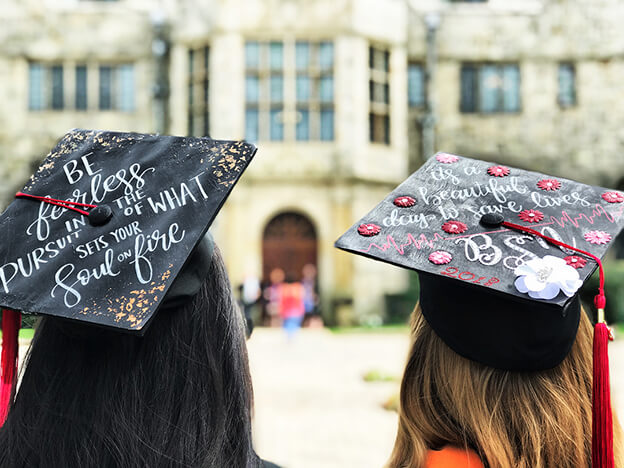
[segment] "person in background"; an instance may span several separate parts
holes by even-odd
[[[280,291],[280,311],[283,327],[289,340],[292,340],[301,326],[304,316],[305,311],[304,300],[305,291],[301,282],[295,281],[292,277],[288,277],[285,282],[281,284]]]
[[[275,268],[270,273],[269,278],[270,282],[264,292],[264,298],[266,302],[266,308],[268,319],[268,326],[274,327],[281,325],[281,287],[285,278],[285,272],[280,268]]]
[[[241,306],[247,323],[248,330],[252,330],[254,325],[254,308],[258,303],[261,296],[261,288],[259,279],[254,275],[250,273],[246,273],[243,283],[239,287],[239,294]]]
[[[317,270],[315,265],[311,264],[305,264],[302,270],[302,283],[304,290],[304,308],[305,310],[304,323],[308,326],[313,328],[322,327],[322,320],[318,311],[319,301],[318,293]]]

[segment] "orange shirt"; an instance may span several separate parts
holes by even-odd
[[[448,446],[438,451],[430,450],[427,456],[425,466],[427,468],[484,468],[483,464],[475,452],[471,450],[469,450]]]

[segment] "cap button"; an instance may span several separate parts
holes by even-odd
[[[100,205],[90,210],[88,217],[89,223],[93,226],[100,226],[105,224],[109,222],[113,215],[113,211],[109,206],[105,205]]]
[[[497,227],[501,226],[504,221],[504,215],[497,213],[488,213],[483,215],[480,221],[481,224],[488,227]]]

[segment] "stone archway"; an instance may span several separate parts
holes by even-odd
[[[267,224],[264,230],[262,244],[263,280],[268,281],[271,272],[276,268],[281,268],[287,277],[297,280],[301,280],[303,267],[307,264],[317,265],[317,250],[318,250],[316,229],[308,217],[297,212],[283,212],[273,217]]]

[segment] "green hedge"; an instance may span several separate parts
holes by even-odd
[[[605,291],[607,298],[607,305],[605,311],[607,322],[611,324],[624,322],[624,261],[621,260],[617,261],[611,261],[604,264],[605,276]],[[593,304],[593,298],[597,294],[599,283],[599,277],[598,270],[595,272],[581,289],[581,298],[587,311],[595,320],[595,310]]]
[[[28,314],[22,314],[22,318],[21,327],[23,329],[31,329],[35,327],[35,324],[39,317],[38,315]],[[0,316],[1,318],[1,313]]]
[[[405,292],[397,294],[385,294],[386,315],[383,323],[390,324],[404,324],[409,323],[409,317],[419,299],[419,285],[417,272],[409,271],[409,284],[408,288]]]

